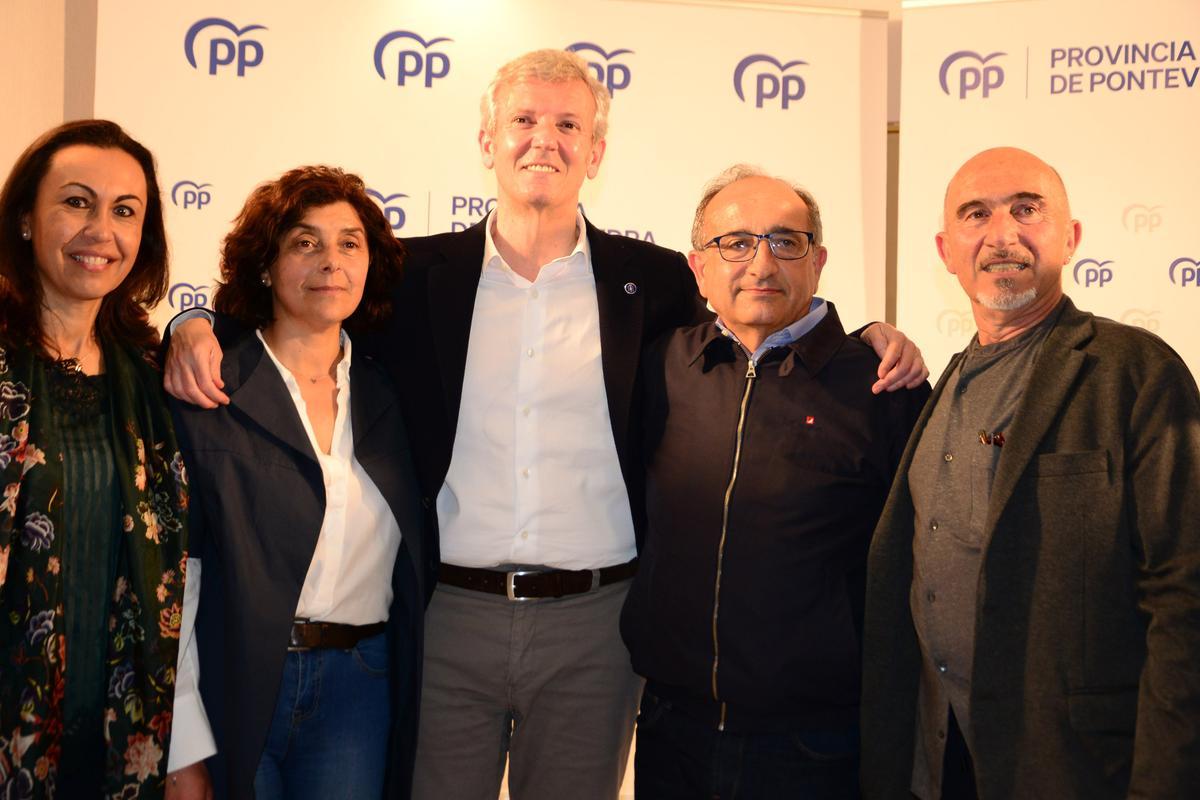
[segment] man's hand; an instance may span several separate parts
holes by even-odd
[[[202,760],[167,775],[166,784],[165,800],[212,800],[213,794],[210,777]]]
[[[177,325],[171,335],[164,376],[164,388],[173,397],[209,409],[229,403],[229,397],[222,391],[224,383],[219,374],[223,355],[210,323],[204,319],[189,319]]]
[[[862,333],[860,338],[872,347],[881,360],[877,373],[880,379],[872,387],[872,392],[878,394],[884,391],[895,391],[902,388],[912,389],[917,387],[928,378],[929,372],[917,347],[905,334],[887,323],[876,322],[866,328]]]

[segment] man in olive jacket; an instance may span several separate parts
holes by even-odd
[[[1006,148],[980,152],[959,170],[948,188],[938,253],[971,299],[979,336],[949,364],[914,430],[870,551],[865,629],[862,781],[867,798],[1097,798],[1193,797],[1200,783],[1200,398],[1189,370],[1168,345],[1149,333],[1079,311],[1061,292],[1061,268],[1070,261],[1081,235],[1057,172],[1027,152]]]

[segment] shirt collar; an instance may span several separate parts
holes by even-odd
[[[782,349],[787,351],[779,360],[780,375],[789,374],[797,362],[802,363],[810,375],[815,375],[844,347],[848,337],[840,321],[834,304],[823,301],[824,313],[818,317],[810,313],[801,319],[814,319],[810,329],[801,334],[801,338],[780,346],[760,348],[761,352],[755,362],[761,364],[761,359],[773,360],[772,352]],[[696,365],[703,357],[706,371],[715,362],[737,359],[736,352],[746,353],[733,337],[725,335],[715,322],[697,326],[688,332],[688,340],[684,350],[689,367]]]
[[[825,316],[828,310],[828,306],[822,298],[813,296],[808,313],[788,326],[769,335],[750,356],[750,360],[757,362],[771,349],[788,345],[800,339],[812,330]],[[723,335],[742,346],[736,335],[718,318],[715,323]]]
[[[577,207],[576,218],[577,241],[571,253],[547,263],[539,270],[538,279],[553,279],[560,276],[574,264],[581,264],[585,274],[592,274],[590,246],[587,238],[586,223],[582,213]],[[494,209],[489,214],[485,224],[485,244],[482,274],[484,279],[506,279],[521,285],[531,283],[515,273],[503,259],[495,243],[494,230],[498,212]]]

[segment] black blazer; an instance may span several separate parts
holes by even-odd
[[[395,312],[386,329],[367,343],[402,385],[401,402],[413,445],[425,506],[430,512],[449,468],[458,418],[475,297],[481,273],[485,241],[485,220],[464,231],[403,240],[408,250],[405,278],[396,291]],[[669,330],[710,318],[699,298],[694,280],[684,258],[677,252],[631,238],[607,234],[586,223],[598,301],[603,373],[616,450],[629,495],[639,547],[644,529],[640,368],[642,347]],[[436,553],[430,551],[431,567],[436,567]]]
[[[209,761],[217,797],[251,797],[253,780],[269,728],[289,640],[290,626],[323,520],[325,496],[321,470],[285,385],[256,336],[244,336],[227,348],[221,372],[231,404],[216,410],[206,410],[174,401],[176,427],[190,476],[193,554],[202,557],[202,585],[197,630],[201,661],[200,689],[218,746],[218,754]],[[385,373],[364,354],[357,353],[351,369],[351,410],[355,455],[387,501],[402,531],[402,542],[391,577],[394,595],[387,625],[392,654],[394,724],[390,739],[388,798],[408,798],[417,729],[426,579],[422,568],[427,534],[396,392]]]

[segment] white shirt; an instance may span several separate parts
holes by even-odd
[[[392,597],[391,574],[402,536],[397,523],[383,496],[354,456],[349,374],[352,352],[349,336],[342,331],[343,357],[336,370],[337,407],[330,453],[325,455],[318,446],[296,378],[276,357],[259,332],[264,349],[284,381],[322,471],[325,487],[325,515],[296,610],[296,618],[360,625],[386,620]],[[198,690],[199,660],[194,634],[202,561],[189,558],[181,628],[174,703],[173,730],[167,768],[171,772],[215,754],[216,747]]]
[[[350,399],[351,386],[349,376],[353,349],[348,335],[342,331],[343,358],[336,369],[337,407],[330,450],[326,455],[317,443],[296,378],[277,358],[258,331],[266,353],[282,377],[321,468],[325,487],[325,515],[296,609],[296,618],[356,625],[364,625],[387,620],[392,597],[391,575],[401,539],[400,529],[386,501],[354,455]]]
[[[598,302],[583,216],[577,215],[578,240],[572,253],[542,266],[533,282],[516,274],[500,256],[493,239],[494,212],[487,221],[484,260],[474,306],[457,429],[448,473],[437,498],[442,561],[462,566],[493,567],[503,564],[541,565],[569,569],[598,568],[626,562],[637,556],[631,512],[613,438],[602,369]]]

